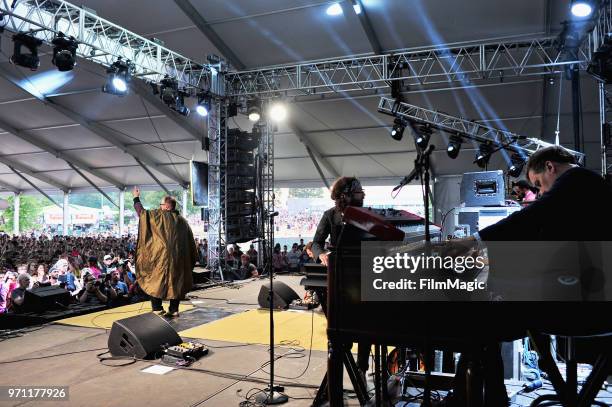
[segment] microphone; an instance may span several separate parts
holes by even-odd
[[[279,212],[278,211],[274,211],[276,212],[268,213],[268,217],[275,217],[279,215]]]
[[[395,191],[401,188],[409,183],[419,175],[419,170],[423,164],[422,162],[423,158],[431,154],[436,147],[433,145],[429,145],[428,148],[421,153],[419,155],[415,161],[415,168],[411,172],[411,173],[404,177],[400,183],[392,190]]]

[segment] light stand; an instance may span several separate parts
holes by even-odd
[[[268,388],[263,392],[258,393],[255,398],[257,403],[269,405],[278,404],[282,404],[288,402],[288,396],[277,391],[275,391],[274,380],[274,364],[275,360],[274,353],[274,317],[273,313],[274,307],[273,275],[272,262],[272,252],[273,242],[269,242],[268,247],[269,262],[266,263],[266,266],[270,281],[269,298],[270,333],[270,380]],[[271,230],[273,230],[274,224],[274,217],[278,215],[278,211],[271,213],[266,213],[270,223]]]

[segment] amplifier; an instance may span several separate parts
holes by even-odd
[[[462,205],[466,207],[491,206],[505,206],[505,185],[503,171],[498,170],[496,171],[472,172],[463,174],[460,189],[460,200]]]

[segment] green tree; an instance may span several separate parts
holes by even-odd
[[[45,225],[38,220],[42,214],[42,209],[50,203],[44,198],[33,196],[23,195],[20,198],[20,208],[19,213],[20,231],[39,230]],[[6,222],[4,225],[0,225],[0,230],[9,233],[13,233],[14,217],[14,197],[12,196],[7,199],[10,205],[4,212],[3,216]]]

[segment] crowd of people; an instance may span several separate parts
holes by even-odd
[[[75,303],[104,305],[108,307],[119,306],[148,299],[139,287],[135,277],[136,236],[129,236],[118,238],[109,236],[85,237],[34,235],[10,236],[6,234],[0,234],[0,313],[11,311],[18,312],[25,310],[25,290],[45,286],[58,286],[69,291]],[[196,239],[200,265],[206,265],[207,247],[206,239]]]
[[[290,212],[285,209],[279,209],[279,215],[275,220],[275,236],[279,237],[306,236],[313,236],[316,229],[322,213],[321,211],[310,210],[302,212]]]

